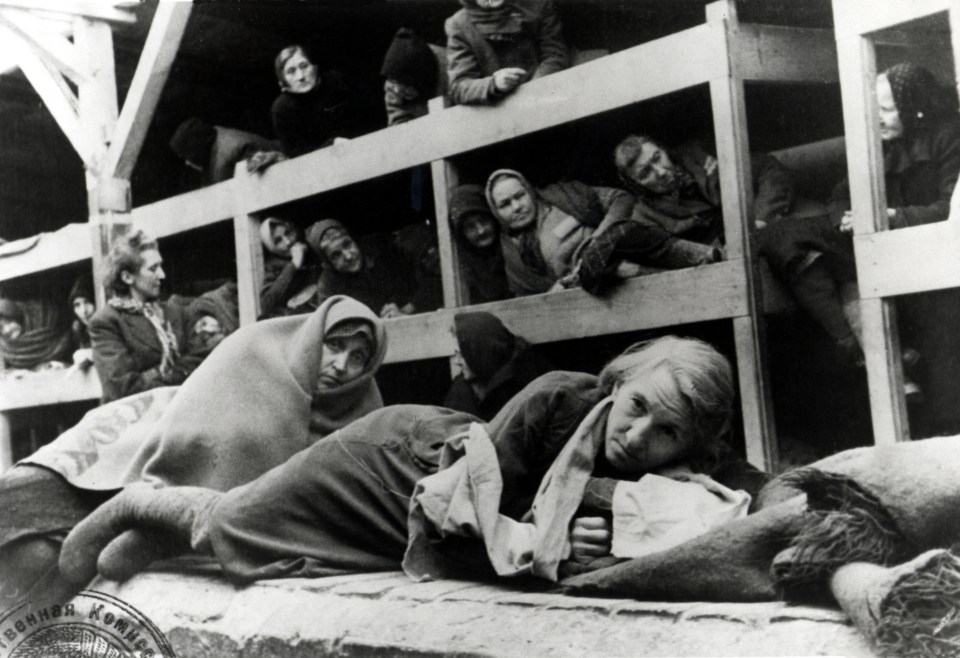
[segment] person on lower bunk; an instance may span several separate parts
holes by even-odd
[[[264,252],[264,279],[260,292],[260,319],[311,312],[316,309],[315,297],[320,268],[316,255],[305,242],[300,227],[289,220],[281,217],[269,216],[262,221],[259,230]]]
[[[438,407],[411,405],[385,407],[357,420],[244,486],[222,493],[206,487],[130,487],[77,526],[67,541],[59,563],[64,576],[81,585],[98,573],[112,579],[125,579],[146,565],[138,551],[147,535],[164,537],[167,554],[191,550],[216,557],[230,580],[240,583],[261,579],[403,569],[415,580],[453,576],[473,578],[531,575],[555,582],[562,568],[583,566],[618,550],[617,525],[652,513],[675,522],[648,536],[624,530],[624,555],[654,545],[668,545],[745,514],[751,497],[737,488],[756,493],[766,477],[731,454],[724,441],[730,426],[734,390],[730,363],[711,346],[697,340],[667,336],[632,347],[608,364],[599,375],[554,371],[530,383],[486,426],[470,415]],[[671,515],[678,488],[695,498],[703,516]]]
[[[374,378],[386,351],[386,333],[380,320],[368,307],[343,296],[328,299],[315,313],[259,322],[241,328],[225,338],[182,386],[152,389],[94,409],[75,426],[0,477],[0,610],[23,600],[69,599],[80,588],[61,577],[57,562],[64,537],[80,521],[124,488],[142,482],[149,488],[191,485],[223,492],[251,481],[334,431],[384,405]],[[149,537],[140,548],[146,556],[159,538]]]
[[[509,287],[518,296],[534,294],[578,286],[595,293],[611,280],[658,269],[664,265],[689,266],[714,262],[722,255],[718,248],[673,237],[662,228],[650,222],[634,221],[634,198],[622,190],[605,187],[593,187],[577,181],[559,182],[536,190],[520,172],[502,168],[491,174],[486,183],[486,198],[491,211],[501,224],[501,245]]]
[[[59,305],[42,299],[18,300],[0,298],[0,366],[0,370],[7,369],[15,371],[63,368],[71,353],[71,334],[63,322]]]
[[[73,318],[70,327],[73,367],[81,369],[88,369],[93,364],[92,345],[89,330],[89,322],[96,310],[92,279],[89,274],[84,274],[76,279],[69,293],[68,302],[73,314]]]
[[[507,281],[503,255],[500,244],[500,231],[498,221],[489,208],[483,186],[474,184],[463,184],[452,187],[449,191],[449,221],[458,245],[458,264],[467,290],[469,303],[476,304],[510,298],[512,294]]]

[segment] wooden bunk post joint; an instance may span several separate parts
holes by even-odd
[[[96,190],[96,202],[99,210],[121,213],[130,213],[132,205],[130,181],[123,179],[104,176],[99,178]]]

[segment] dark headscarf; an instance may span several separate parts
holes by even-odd
[[[439,75],[438,66],[435,56],[426,42],[412,30],[404,27],[398,30],[385,55],[380,74],[386,78],[392,79],[415,88],[420,98],[427,98],[432,96],[436,87]]]
[[[450,191],[449,210],[450,221],[455,233],[466,247],[476,249],[465,237],[463,233],[463,225],[465,217],[474,213],[486,215],[499,227],[499,222],[489,207],[483,187],[476,184],[466,184],[453,187]]]
[[[946,114],[948,110],[947,94],[933,74],[924,67],[911,63],[903,62],[890,67],[881,74],[886,76],[889,81],[899,116],[906,132],[910,132],[923,127]]]
[[[84,273],[76,279],[70,291],[68,298],[68,303],[71,308],[76,298],[84,298],[91,302],[95,299],[92,281],[92,276],[88,273]]]
[[[489,312],[470,312],[458,314],[454,317],[455,332],[461,354],[470,368],[482,382],[486,382],[510,361],[517,349],[517,339],[504,325],[499,318]]]
[[[170,147],[177,156],[196,165],[206,168],[210,159],[211,149],[216,139],[216,129],[197,117],[191,117],[179,125],[170,141]]]

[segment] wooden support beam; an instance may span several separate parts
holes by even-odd
[[[738,28],[736,7],[732,0],[723,0],[706,6],[708,23],[721,28],[727,37],[723,50],[719,55],[727,64],[727,74],[710,81],[710,88],[722,202],[727,255],[740,266],[738,274],[743,280],[744,313],[732,316],[747,460],[759,468],[769,471],[777,471],[779,458],[766,355],[759,272],[755,266],[753,199],[744,84],[740,76],[733,46]]]
[[[853,36],[837,40],[851,199],[855,237],[867,235],[887,229],[886,199],[883,175],[884,169],[878,127],[878,112],[875,95],[876,73],[875,51],[868,37]],[[902,395],[903,377],[895,310],[891,301],[867,299],[860,302],[863,327],[863,346],[865,355],[875,443],[882,445],[910,437],[905,402]],[[858,242],[854,241],[858,273],[869,277],[869,269],[882,265],[867,262],[856,249]]]
[[[101,386],[96,371],[92,368],[84,371],[74,371],[66,378],[64,370],[32,373],[29,377],[13,380],[0,381],[0,412],[39,406],[98,399],[101,395]]]
[[[871,0],[867,4],[861,0],[833,0],[834,31],[838,40],[864,35],[891,27],[935,13],[950,10],[954,0],[883,0]]]
[[[945,288],[960,287],[960,221],[951,220],[920,226],[855,236],[854,240],[859,272],[858,276],[860,293],[863,298],[889,297]]]
[[[0,412],[0,476],[13,466],[12,425],[10,413]]]
[[[254,215],[241,213],[233,218],[233,230],[235,245],[238,291],[239,317],[241,326],[255,322],[261,313],[260,302],[260,292],[264,279],[264,267],[263,250],[259,234],[260,220]],[[246,171],[245,163],[241,162],[235,166],[234,179],[241,180],[252,175]]]
[[[742,274],[743,262],[725,261],[717,264],[642,276],[628,280],[602,297],[593,296],[579,288],[471,306],[471,310],[492,312],[526,339],[534,343],[550,342],[738,317],[746,314],[745,285]],[[386,361],[397,362],[452,356],[454,342],[449,332],[456,309],[443,309],[437,311],[385,321],[391,339]]]
[[[86,79],[86,75],[73,44],[68,41],[66,37],[51,30],[42,30],[43,26],[36,24],[36,19],[21,10],[0,10],[0,24],[19,36],[21,40],[28,44],[37,55],[51,63],[64,75],[76,84],[80,84]]]
[[[118,178],[130,178],[183,36],[193,5],[189,2],[160,2],[158,6],[140,57],[139,62],[114,131],[102,170],[105,175]]]
[[[758,80],[780,82],[834,82],[838,79],[836,50],[833,32],[829,30],[748,24],[740,24],[731,34],[731,62],[735,63],[740,79],[753,81]]]
[[[137,21],[135,14],[114,8],[107,3],[90,0],[86,1],[78,0],[0,0],[0,7],[5,7],[28,10],[69,17],[79,17],[116,23],[131,24]]]
[[[37,93],[81,159],[86,163],[90,162],[86,144],[80,124],[78,108],[79,102],[59,72],[41,59],[21,37],[7,28],[3,30],[9,35],[6,40],[13,52],[18,65]]]
[[[459,243],[452,234],[450,221],[449,190],[459,183],[457,174],[451,162],[446,160],[438,160],[431,163],[432,184],[434,199],[436,224],[441,270],[441,278],[445,308],[454,308],[469,303],[468,295],[461,272],[458,251]],[[441,111],[445,108],[444,100],[440,97],[429,100],[428,106],[431,113]]]

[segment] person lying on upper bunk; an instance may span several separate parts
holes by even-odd
[[[718,161],[697,142],[690,141],[670,150],[647,135],[630,135],[622,140],[614,152],[615,165],[625,188],[637,197],[636,211],[643,219],[654,222],[672,235],[703,244],[723,244],[724,232],[719,180]],[[794,202],[794,180],[791,172],[772,156],[761,153],[751,153],[751,172],[754,194],[753,207],[756,226],[761,228],[778,219],[790,215]]]
[[[449,219],[453,233],[460,247],[458,253],[460,270],[468,291],[468,303],[475,304],[506,299],[513,296],[508,285],[502,251],[500,245],[500,231],[498,219],[491,213],[482,185],[464,184],[449,189]]]
[[[342,73],[336,70],[320,71],[314,60],[304,46],[294,44],[284,48],[275,58],[274,66],[281,92],[272,105],[272,118],[274,130],[282,145],[283,152],[290,158],[346,140],[353,135],[352,125],[355,119],[349,90]]]
[[[562,34],[562,26],[552,0],[459,0],[463,8],[445,21],[447,40],[447,61],[451,100],[457,104],[492,104],[513,92],[520,84],[564,69],[569,66],[569,52]]]
[[[59,305],[41,299],[25,300],[0,299],[0,356],[3,368],[14,371],[64,368],[71,355],[71,334],[62,321],[63,315]]]
[[[915,63],[899,63],[878,74],[876,83],[880,137],[882,142],[888,222],[891,230],[947,220],[960,169],[960,121],[957,116],[955,95],[943,88],[931,72]],[[851,236],[852,219],[849,183],[843,180],[832,193],[829,214],[772,224],[761,236],[759,247],[774,271],[786,281],[800,305],[832,338],[840,361],[859,368],[863,363],[858,302],[844,304],[843,294],[855,289],[856,270]],[[903,391],[912,407],[911,424],[915,437],[960,432],[960,343],[960,291],[950,289],[897,298],[899,332],[909,376]]]
[[[187,354],[188,327],[186,309],[187,300],[176,295],[165,301],[160,301],[161,285],[166,276],[158,243],[141,231],[134,231],[117,239],[113,244],[107,258],[104,284],[110,295],[106,305],[95,313],[89,323],[94,362],[102,387],[102,402],[107,402],[156,387],[181,384],[199,364],[200,358]]]
[[[170,141],[170,148],[189,167],[204,174],[207,183],[212,184],[233,178],[236,164],[246,160],[247,171],[254,173],[261,172],[275,162],[285,159],[278,142],[238,129],[211,125],[196,117],[191,117],[182,122],[175,131]]]
[[[280,217],[269,216],[260,223],[260,236],[264,251],[264,278],[260,293],[260,319],[310,312],[318,307],[315,298],[317,278],[320,272],[320,266],[316,256],[303,239],[301,228],[291,221]]]
[[[383,319],[417,313],[413,301],[416,291],[416,278],[415,267],[387,237],[382,235],[365,236],[361,247],[342,223],[334,219],[325,219],[314,223],[306,230],[306,242],[319,258],[322,268],[317,284],[316,302],[321,303],[331,295],[348,295],[370,307]]]
[[[73,353],[72,358],[74,366],[83,369],[87,369],[93,364],[92,345],[89,330],[89,322],[96,310],[92,278],[90,274],[84,274],[76,279],[69,293],[68,299],[73,315],[70,329]]]
[[[530,575],[555,582],[560,574],[642,552],[663,549],[747,514],[751,497],[768,479],[732,453],[725,438],[730,428],[735,396],[731,364],[711,346],[699,340],[669,336],[633,346],[606,366],[598,377],[577,372],[553,372],[538,378],[513,397],[489,424],[465,413],[425,405],[396,405],[372,412],[304,450],[248,484],[222,493],[205,487],[129,487],[74,528],[64,545],[59,565],[66,578],[84,586],[98,571],[108,579],[125,579],[144,567],[144,532],[164,534],[168,551],[193,551],[213,555],[233,582],[404,569],[412,579],[516,577]],[[642,529],[650,515],[661,521],[653,528]]]
[[[722,256],[718,248],[672,237],[658,225],[634,220],[634,198],[622,190],[605,187],[593,187],[577,181],[559,182],[536,190],[523,175],[513,170],[502,169],[493,172],[488,179],[485,192],[489,208],[501,225],[500,241],[508,284],[513,293],[520,296],[579,286],[596,293],[608,280],[631,276],[670,264],[680,267],[714,262]]]
[[[489,422],[508,401],[534,379],[554,369],[550,363],[522,338],[511,333],[499,318],[489,312],[467,312],[454,315],[454,333],[457,343],[454,361],[461,372],[453,379],[443,403],[444,407],[471,414]]]
[[[444,48],[427,43],[412,29],[404,27],[397,31],[384,57],[380,73],[384,78],[384,103],[389,126],[398,125],[427,114],[427,103],[431,98],[447,95],[448,85],[446,52]]]

